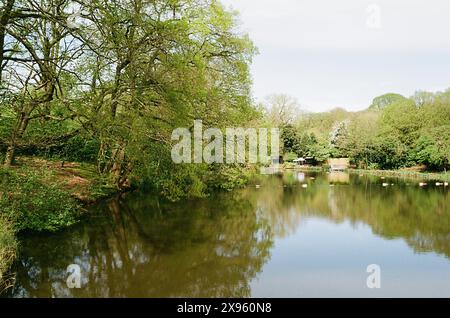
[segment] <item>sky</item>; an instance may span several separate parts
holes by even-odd
[[[256,100],[261,101],[268,95],[276,93],[287,94],[297,98],[302,108],[309,111],[324,111],[339,107],[354,111],[367,108],[374,97],[390,92],[411,96],[417,90],[440,91],[450,88],[450,1],[446,0],[307,0],[221,0],[228,7],[239,11],[239,30],[248,34],[260,51],[252,63],[253,93]]]

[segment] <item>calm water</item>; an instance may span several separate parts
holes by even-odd
[[[16,284],[7,296],[22,297],[220,297],[372,297],[398,296],[450,297],[450,208],[448,188],[432,186],[420,188],[417,181],[403,182],[397,179],[383,180],[379,178],[344,174],[320,174],[286,173],[278,176],[264,176],[245,189],[204,199],[174,204],[165,202],[154,196],[132,194],[103,203],[93,208],[92,215],[87,221],[61,233],[49,235],[27,235],[22,238],[20,258],[16,266]],[[68,289],[66,282],[68,264],[79,264],[81,268],[82,284],[81,289]],[[368,274],[366,269],[369,264],[378,264],[381,269],[381,289],[370,289],[365,285]],[[393,187],[383,187],[382,182],[394,183]]]

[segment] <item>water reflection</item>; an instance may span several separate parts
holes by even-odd
[[[252,193],[258,197],[257,204],[261,208],[269,222],[275,235],[282,237],[295,232],[302,218],[313,217],[321,217],[338,223],[348,220],[354,223],[362,222],[370,226],[376,234],[387,239],[402,238],[417,252],[432,251],[450,257],[450,204],[448,188],[430,186],[426,188],[419,187],[417,182],[395,179],[381,180],[376,177],[350,175],[346,173],[339,172],[322,175],[310,174],[311,178],[306,178],[309,188],[302,188],[300,184],[287,182],[291,177],[285,176],[281,179],[272,179],[270,184],[261,188],[259,193]],[[381,185],[386,181],[394,185],[387,188]],[[348,183],[351,186],[340,186]],[[297,173],[293,172],[294,180]]]
[[[329,183],[334,184],[349,184],[350,180],[350,176],[349,173],[345,172],[334,171],[327,174],[327,178]]]
[[[262,177],[246,189],[229,194],[222,194],[203,200],[195,200],[176,204],[164,203],[154,196],[134,195],[109,201],[97,207],[89,221],[62,233],[54,235],[28,235],[23,238],[21,258],[17,266],[17,284],[8,296],[58,297],[89,296],[190,297],[247,297],[252,295],[251,282],[260,277],[264,266],[271,261],[271,253],[278,251],[274,241],[282,243],[302,231],[302,222],[312,219],[321,219],[334,224],[348,223],[368,225],[374,234],[359,231],[357,227],[346,230],[390,240],[396,238],[404,240],[415,253],[431,252],[450,258],[450,213],[448,188],[440,187],[421,188],[415,183],[394,179],[384,181],[395,186],[383,187],[380,179],[375,177],[350,175],[344,173],[326,174],[292,172]],[[316,244],[324,234],[317,231],[305,231],[309,245],[307,250],[289,250],[290,257],[309,259],[318,267],[324,265],[315,259],[313,249],[324,249],[323,245]],[[65,282],[67,266],[72,263],[81,264],[83,289],[68,289]],[[332,264],[334,255],[339,251],[325,251],[330,254],[326,262]],[[358,263],[358,252],[349,262]]]
[[[111,218],[98,217],[86,224],[55,236],[39,236],[23,240],[22,257],[18,265],[17,284],[13,291],[14,296],[38,297],[45,296],[59,297],[63,296],[104,297],[110,296],[171,297],[243,297],[250,296],[249,281],[255,277],[269,257],[269,252],[272,245],[272,236],[267,222],[256,215],[256,210],[252,204],[240,197],[189,202],[182,205],[161,204],[155,197],[132,196],[125,201],[116,198],[98,209],[102,212],[109,211]],[[83,289],[68,289],[65,282],[67,264],[81,264]]]

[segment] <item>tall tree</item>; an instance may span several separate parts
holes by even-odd
[[[66,24],[67,14],[64,10],[68,8],[70,0],[50,0],[30,1],[24,0],[10,3],[8,21],[11,23],[3,24],[4,38],[8,43],[3,45],[2,59],[4,60],[3,75],[8,77],[8,94],[14,97],[10,101],[10,106],[15,118],[15,122],[12,127],[5,158],[4,166],[10,166],[14,158],[16,149],[27,129],[30,121],[40,118],[52,119],[52,112],[51,107],[53,99],[57,95],[61,96],[63,92],[63,86],[60,80],[65,72],[70,72],[71,63],[79,51],[79,45],[70,34]],[[11,52],[6,57],[4,52]],[[2,17],[6,14],[6,10]]]

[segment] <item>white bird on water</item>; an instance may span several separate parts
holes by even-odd
[[[421,187],[427,186],[427,183],[423,182],[420,182],[419,185]]]

